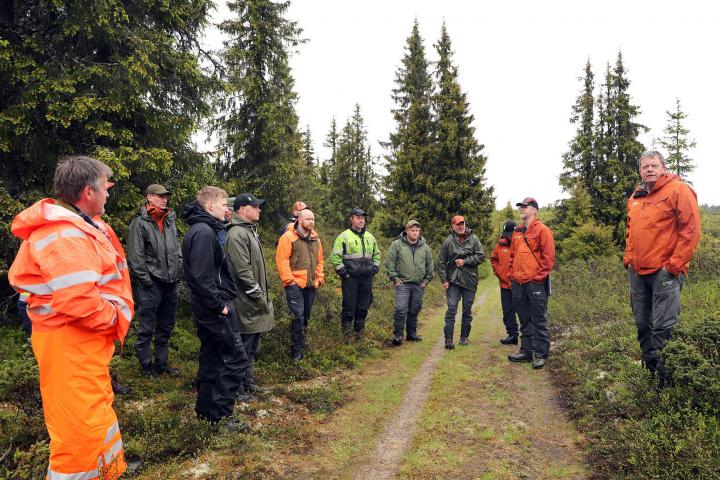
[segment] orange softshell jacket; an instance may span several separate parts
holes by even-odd
[[[681,272],[687,274],[690,261],[699,241],[701,232],[700,217],[696,195],[692,188],[681,181],[676,174],[663,174],[657,181],[652,191],[648,193],[640,186],[628,200],[628,214],[626,228],[626,250],[624,258],[624,266],[630,265],[636,273],[644,275],[653,273],[664,267],[670,273],[677,276]]]
[[[117,479],[126,469],[123,447],[117,419],[112,407],[113,396],[108,366],[114,351],[114,339],[124,340],[134,312],[129,275],[124,253],[112,229],[99,219],[95,220],[100,230],[84,221],[78,214],[50,199],[43,199],[19,214],[13,221],[12,232],[24,241],[9,271],[9,281],[17,291],[28,293],[28,313],[33,325],[31,342],[39,367],[44,416],[50,437],[50,457],[47,479]]]
[[[527,228],[523,235],[522,227],[518,227],[513,233],[510,260],[510,271],[511,279],[521,284],[525,284],[531,281],[540,283],[545,281],[555,264],[555,246],[552,231],[545,225],[536,219]]]
[[[508,239],[502,238],[497,242],[490,258],[493,272],[495,274],[499,281],[500,288],[507,289],[511,289],[510,268],[510,253],[511,245]]]
[[[324,283],[324,263],[322,246],[319,236],[314,230],[309,233],[308,238],[301,238],[293,226],[280,237],[276,252],[276,262],[280,278],[286,287],[294,282],[301,288],[308,286],[317,288]]]

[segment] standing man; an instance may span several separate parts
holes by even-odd
[[[501,235],[496,244],[491,256],[491,263],[493,272],[499,280],[501,297],[501,305],[503,313],[503,322],[508,336],[500,340],[501,344],[508,345],[512,344],[517,345],[518,341],[518,328],[515,310],[513,304],[512,297],[510,273],[510,251],[512,244],[512,236],[516,226],[515,221],[509,220],[504,223]]]
[[[280,230],[279,235],[281,236],[289,229],[294,228],[294,225],[297,220],[300,211],[304,210],[304,209],[308,208],[304,202],[300,201],[296,201],[292,207],[292,215],[288,224],[287,224]]]
[[[692,188],[675,175],[667,172],[664,157],[657,150],[642,153],[639,163],[641,182],[628,201],[628,213],[626,229],[626,249],[623,262],[628,271],[631,303],[644,365],[653,375],[657,373],[660,388],[664,387],[665,371],[663,360],[659,353],[663,348],[677,322],[680,309],[680,291],[701,234],[700,217],[696,195]]]
[[[299,361],[304,357],[305,341],[305,333],[308,326],[312,307],[315,298],[316,290],[324,284],[324,262],[322,246],[320,239],[314,228],[315,221],[313,212],[307,208],[299,212],[298,217],[292,229],[288,229],[280,238],[276,253],[276,262],[280,278],[284,285],[289,310],[293,316],[291,324],[291,337],[292,341],[291,354],[294,361]]]
[[[207,185],[199,191],[195,200],[186,206],[184,216],[190,227],[183,240],[182,252],[185,275],[191,294],[190,304],[197,326],[197,333],[200,340],[199,365],[196,382],[198,395],[195,410],[198,417],[212,422],[216,422],[232,413],[236,396],[243,383],[247,358],[241,338],[233,304],[236,294],[233,270],[223,248],[225,237],[224,222],[227,212],[227,194],[223,189]]]
[[[129,225],[128,240],[128,263],[136,285],[136,296],[139,301],[138,314],[140,321],[135,348],[142,374],[151,377],[154,373],[177,375],[178,371],[168,365],[168,345],[176,319],[177,297],[176,293],[177,283],[181,277],[182,262],[174,212],[167,207],[170,192],[163,185],[153,184],[146,188],[146,203],[139,208],[137,215]],[[151,346],[154,335],[154,366]]]
[[[442,245],[438,262],[438,271],[440,280],[445,288],[448,308],[445,317],[445,323],[444,332],[446,349],[451,350],[455,348],[453,341],[455,319],[459,304],[462,298],[462,318],[460,340],[460,345],[468,345],[472,319],[472,307],[477,289],[478,279],[478,266],[484,259],[484,250],[481,242],[471,229],[467,228],[463,216],[457,215],[451,219],[452,232],[445,240]]]
[[[386,270],[389,278],[395,286],[394,338],[392,342],[396,347],[402,344],[404,331],[407,331],[407,340],[417,342],[423,339],[417,335],[417,319],[422,306],[423,292],[433,277],[432,253],[424,238],[420,234],[421,230],[419,222],[415,220],[409,220],[404,231],[399,238],[394,241],[389,249],[386,264]]]
[[[555,245],[552,231],[537,219],[538,203],[534,198],[528,197],[516,204],[520,209],[520,216],[524,225],[516,228],[512,238],[510,257],[510,273],[513,304],[520,318],[521,341],[519,354],[508,355],[509,360],[515,362],[532,362],[532,368],[539,369],[544,367],[550,348],[547,305],[550,288],[549,275],[555,263]]]
[[[239,330],[248,359],[240,398],[247,397],[261,389],[254,384],[253,364],[258,351],[261,333],[269,331],[274,327],[274,317],[273,306],[269,295],[263,250],[257,228],[261,213],[261,206],[265,203],[265,199],[259,199],[250,193],[244,193],[235,197],[233,208],[234,212],[229,226],[225,248],[234,270],[237,293],[235,305],[240,328]]]
[[[38,363],[44,415],[50,438],[49,478],[118,479],[127,468],[119,427],[112,407],[113,397],[108,366],[115,348],[114,340],[124,341],[133,315],[132,291],[124,253],[111,228],[100,219],[112,184],[107,179],[113,175],[110,168],[92,157],[73,156],[59,160],[54,177],[55,199],[42,199],[15,217],[11,231],[24,241],[8,273],[9,283],[19,292],[26,292],[27,312],[33,324],[31,342]]]
[[[350,228],[342,232],[335,240],[332,253],[330,259],[335,268],[337,274],[341,277],[342,295],[343,299],[342,304],[341,320],[343,332],[348,337],[352,329],[358,339],[363,333],[368,310],[373,301],[372,286],[373,276],[378,273],[380,264],[380,251],[373,235],[365,230],[367,213],[358,207],[351,209],[350,216]]]

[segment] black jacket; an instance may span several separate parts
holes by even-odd
[[[144,204],[138,211],[137,215],[130,224],[127,245],[127,261],[134,277],[145,286],[150,286],[156,280],[168,283],[177,282],[180,278],[182,266],[178,236],[175,221],[175,213],[171,211],[164,217],[164,233],[161,233],[155,221],[150,217]]]
[[[219,232],[224,232],[223,222],[217,219],[204,210],[197,202],[193,201],[185,207],[184,216],[190,227],[183,240],[182,253],[185,276],[191,292],[191,305],[195,313],[200,316],[217,316],[226,306],[231,307],[232,301],[236,296],[236,288],[230,263],[225,254],[224,247],[221,243]]]

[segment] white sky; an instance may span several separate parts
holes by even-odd
[[[434,46],[444,18],[451,37],[462,90],[467,93],[475,120],[476,137],[485,147],[488,183],[495,186],[498,207],[532,194],[543,206],[563,196],[556,180],[562,169],[561,156],[575,132],[568,118],[582,84],[578,80],[589,57],[599,86],[607,63],[614,64],[618,49],[622,49],[634,103],[642,109],[638,121],[652,129],[640,139],[649,148],[653,137],[661,136],[666,123],[665,111],[673,109],[678,96],[697,147],[690,153],[698,166],[690,177],[701,203],[720,204],[720,190],[710,184],[720,171],[720,162],[712,158],[712,137],[717,135],[716,111],[720,110],[720,6],[704,1],[539,1],[526,0],[509,2],[397,0],[294,0],[287,17],[298,22],[308,42],[301,46],[291,60],[299,101],[297,106],[301,127],[310,124],[316,151],[323,159],[328,155],[322,145],[333,115],[342,126],[357,102],[362,108],[374,154],[385,154],[378,142],[387,140],[393,128],[391,91],[414,18],[418,19],[428,58],[436,61]],[[205,42],[214,49],[222,42],[216,30],[209,30]],[[216,0],[219,5],[214,17],[216,22],[229,16],[222,0]]]

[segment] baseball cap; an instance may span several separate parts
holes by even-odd
[[[414,226],[420,227],[420,223],[416,220],[412,219],[407,222],[405,227],[406,229],[410,228]]]
[[[307,206],[304,202],[300,201],[298,201],[294,203],[292,207],[292,211],[301,211],[307,208]]]
[[[157,184],[152,184],[147,187],[145,192],[146,194],[165,195],[169,195],[172,193],[166,189],[163,185]]]
[[[513,232],[516,227],[516,223],[511,220],[507,220],[503,225],[503,230],[501,234],[502,237],[507,238],[511,237]]]
[[[241,207],[250,205],[255,206],[261,206],[266,202],[265,199],[259,199],[254,195],[250,193],[243,193],[236,196],[233,202],[233,210],[236,210]]]
[[[457,215],[452,217],[451,223],[454,225],[458,224],[462,222],[464,223],[465,221],[464,217],[460,215]]]
[[[368,214],[363,210],[360,208],[356,207],[352,209],[349,214],[351,216],[367,216]]]
[[[539,208],[537,201],[533,198],[531,197],[527,197],[521,202],[516,203],[516,206],[520,207],[531,206],[532,206],[537,209]]]

